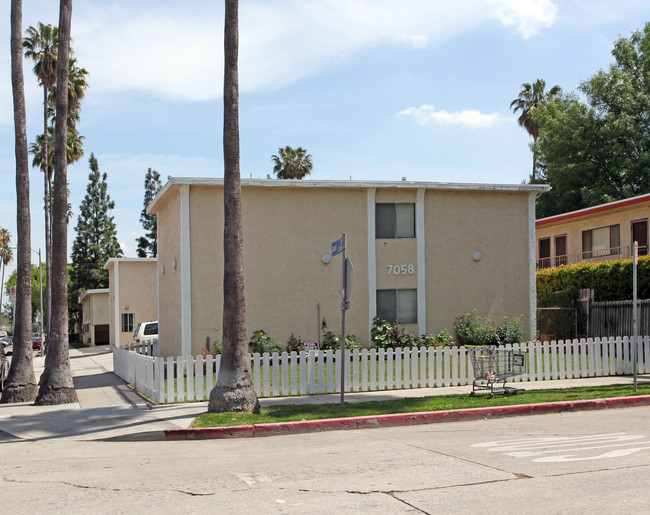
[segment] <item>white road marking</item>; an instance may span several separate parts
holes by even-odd
[[[544,437],[497,441],[482,442],[471,445],[477,448],[484,448],[489,452],[498,452],[517,458],[533,458],[532,461],[539,462],[563,462],[613,458],[626,456],[642,450],[650,449],[650,441],[638,441],[645,438],[645,435],[630,435],[622,432],[618,433],[565,437]],[[606,452],[594,455],[582,456],[586,452],[600,449],[612,449]],[[636,447],[627,447],[632,445]]]

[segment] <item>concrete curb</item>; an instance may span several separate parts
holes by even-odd
[[[561,412],[644,406],[650,405],[650,395],[571,401],[474,408],[442,411],[383,415],[303,421],[208,428],[164,429],[164,439],[168,441],[183,440],[218,439],[257,437],[330,431],[404,426],[511,416],[556,413]]]

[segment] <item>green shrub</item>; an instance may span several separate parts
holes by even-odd
[[[279,344],[270,338],[264,330],[256,330],[251,338],[249,342],[249,347],[253,353],[257,353],[262,354],[266,352],[270,354],[274,352],[283,352]]]
[[[447,329],[444,329],[437,334],[433,334],[423,335],[418,338],[417,346],[434,347],[450,347],[455,345],[454,339]]]
[[[323,336],[323,341],[321,345],[321,350],[339,350],[340,348],[341,335],[336,335],[331,331],[326,331]],[[346,349],[349,350],[358,349],[359,347],[357,340],[355,335],[346,335]]]
[[[303,347],[303,342],[292,334],[287,342],[286,350],[290,353],[294,351],[298,353],[305,349]]]
[[[419,339],[412,334],[407,333],[405,326],[395,323],[390,323],[384,320],[381,316],[378,315],[373,318],[373,326],[371,332],[371,344],[377,348],[402,348],[415,346],[419,346]]]
[[[508,318],[504,317],[502,323],[498,325],[487,317],[482,317],[477,314],[477,309],[460,317],[454,322],[454,327],[458,341],[462,345],[499,345],[517,343],[521,342],[523,337],[523,315],[514,318],[512,322],[508,322]]]
[[[555,292],[566,292],[574,290],[587,289],[594,289],[594,300],[599,301],[631,300],[632,296],[632,259],[600,263],[585,263],[538,270],[536,275],[538,299]],[[638,264],[638,292],[639,298],[644,299],[650,298],[650,256],[639,257]]]

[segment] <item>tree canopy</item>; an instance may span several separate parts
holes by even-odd
[[[144,197],[144,207],[141,213],[140,220],[142,226],[145,231],[145,235],[137,238],[138,245],[137,250],[138,258],[157,257],[157,220],[155,216],[147,213],[147,207],[152,201],[162,187],[160,175],[158,172],[149,168],[146,174],[144,185],[145,190]]]
[[[114,257],[121,257],[123,253],[118,242],[116,226],[111,212],[116,206],[108,194],[107,173],[100,174],[99,165],[93,153],[89,158],[90,171],[86,195],[82,201],[75,229],[76,235],[72,249],[72,266],[71,277],[73,288],[79,292],[89,289],[108,288],[108,272],[103,268],[108,259]]]
[[[576,93],[560,95],[541,108],[534,110],[532,116],[540,128],[539,138],[533,147],[541,164],[541,173],[536,182],[548,182],[553,189],[539,198],[537,206],[537,218],[588,207],[650,192],[650,22],[643,29],[635,32],[628,38],[621,38],[615,43],[612,53],[614,60],[607,71],[601,70],[580,85],[579,90],[585,100]]]
[[[273,173],[280,179],[301,179],[311,173],[313,166],[312,157],[306,150],[301,147],[293,148],[288,146],[278,149],[278,155],[273,155],[272,160],[274,163]]]

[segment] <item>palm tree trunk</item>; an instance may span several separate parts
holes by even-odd
[[[208,412],[246,412],[259,411],[259,403],[251,383],[246,334],[243,263],[243,243],[239,149],[238,104],[238,0],[226,0],[225,6],[224,55],[224,129],[223,136],[224,158],[224,291],[223,314],[223,349],[220,369],[215,388],[211,391]]]
[[[39,392],[35,403],[39,405],[72,403],[77,401],[70,366],[68,340],[67,277],[67,139],[68,78],[72,0],[60,0],[58,44],[56,113],[54,188],[52,222],[52,241],[57,243],[52,246],[52,317],[49,323],[50,328],[48,350],[45,362],[45,368],[39,383]]]
[[[31,336],[31,228],[29,194],[29,169],[28,148],[26,132],[26,115],[24,95],[24,80],[22,64],[22,0],[11,0],[11,58],[15,135],[17,212],[17,291],[14,315],[14,338],[12,362],[7,380],[1,397],[1,403],[31,402],[36,397],[37,389],[33,365],[33,356]]]

